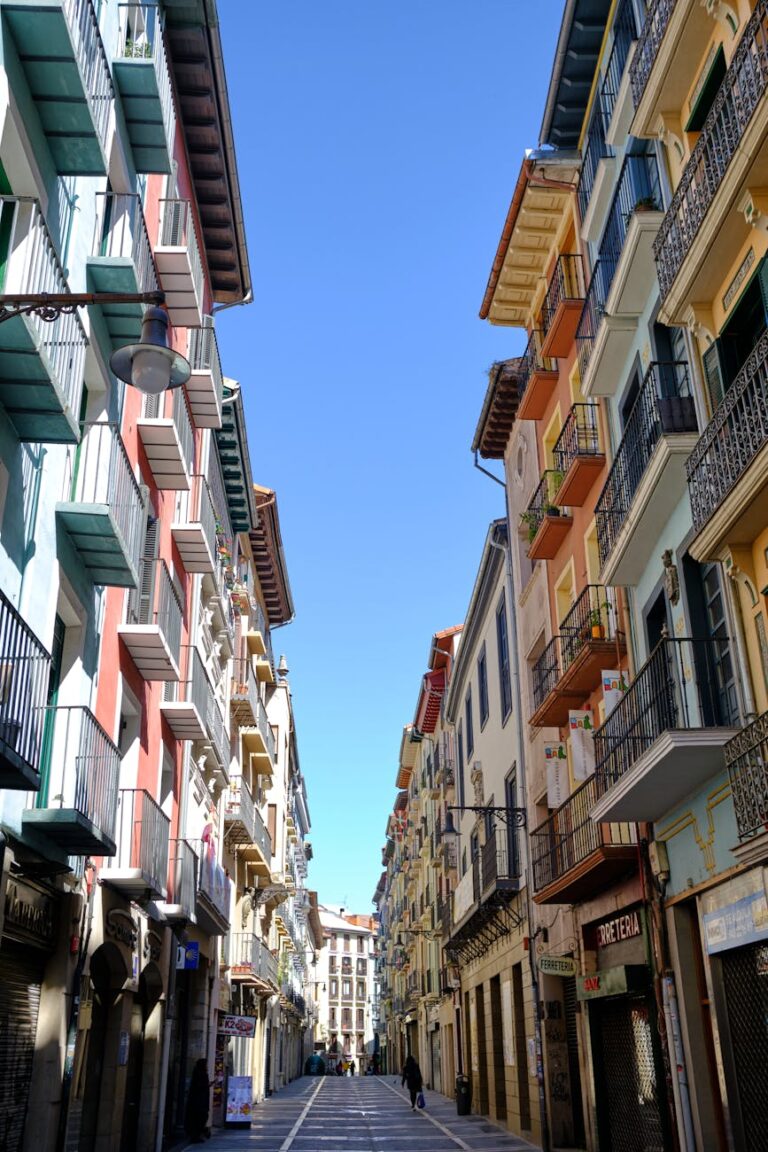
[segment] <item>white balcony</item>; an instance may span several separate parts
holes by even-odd
[[[154,254],[162,289],[166,296],[166,306],[173,325],[190,328],[200,327],[202,323],[203,291],[204,286],[203,265],[194,222],[191,201],[178,199],[160,200],[160,217],[158,239]]]

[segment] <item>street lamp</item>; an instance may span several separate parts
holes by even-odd
[[[0,323],[21,315],[35,315],[45,323],[54,323],[61,315],[74,313],[79,307],[110,304],[148,304],[143,318],[140,342],[116,350],[110,358],[110,368],[118,378],[142,392],[151,395],[158,395],[169,389],[178,388],[189,380],[192,371],[187,360],[168,346],[167,335],[169,323],[168,315],[164,308],[165,295],[161,290],[144,293],[78,293],[14,295],[0,295]]]

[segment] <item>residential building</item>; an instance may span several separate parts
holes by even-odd
[[[378,1055],[374,1026],[378,983],[375,970],[377,931],[376,921],[371,915],[351,913],[344,909],[320,904],[318,910],[324,941],[315,970],[318,989],[318,1032],[315,1049],[323,1055],[328,1065],[335,1067],[340,1061],[347,1070],[354,1062],[356,1075],[362,1075],[376,1062]]]

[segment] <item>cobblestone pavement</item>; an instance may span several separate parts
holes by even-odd
[[[209,1152],[379,1152],[518,1152],[535,1152],[535,1146],[478,1116],[457,1117],[455,1102],[426,1089],[426,1110],[412,1112],[407,1094],[393,1077],[301,1078],[255,1108],[251,1129],[217,1131],[201,1148]]]

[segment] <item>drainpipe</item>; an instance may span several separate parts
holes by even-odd
[[[515,741],[522,806],[528,814],[525,749],[522,733],[522,697],[518,659],[518,640],[516,618],[516,603],[509,537],[510,512],[507,506],[508,541],[506,545],[490,540],[491,546],[503,552],[505,556],[506,581],[510,607],[510,669],[512,684],[513,707],[517,712],[517,723],[515,727]],[[534,1009],[534,1023],[542,1152],[549,1152],[551,1148],[543,1070],[543,1052],[538,975],[535,960],[533,942],[536,933],[530,933],[531,927],[534,923],[534,909],[532,900],[533,882],[530,853],[526,835],[525,852],[526,910],[530,935],[528,951]]]

